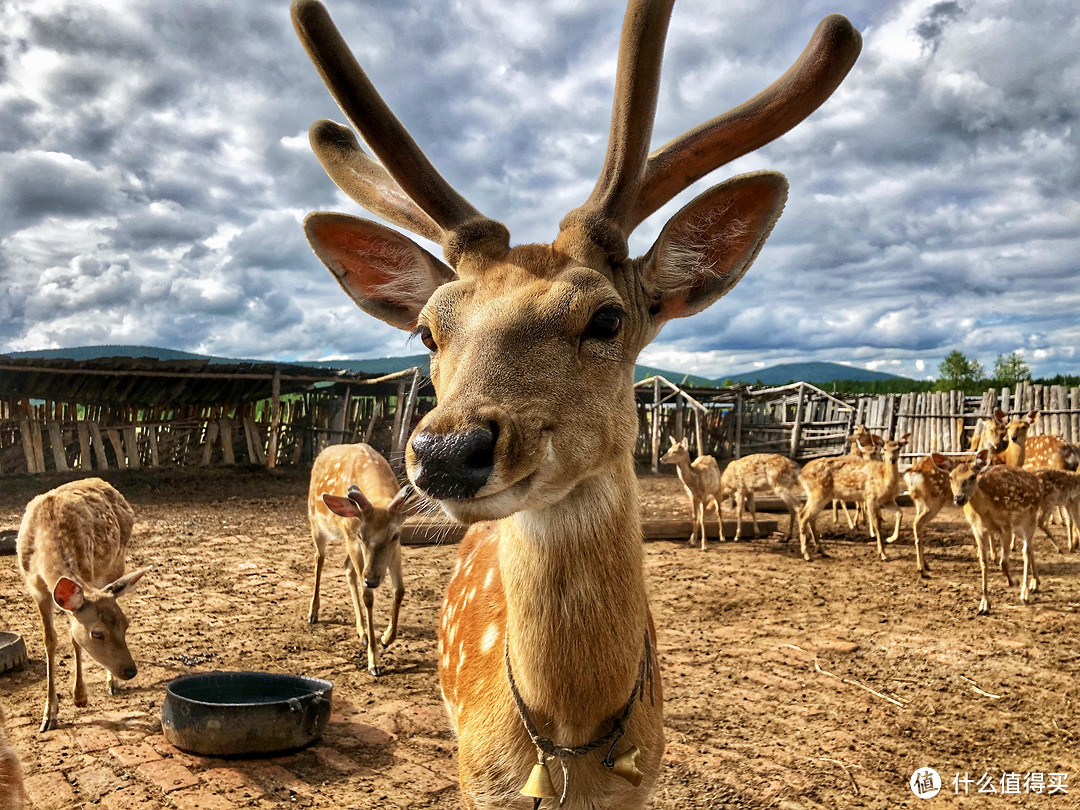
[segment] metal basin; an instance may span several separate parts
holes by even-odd
[[[330,717],[333,684],[326,680],[292,675],[245,671],[229,672],[217,671],[180,677],[168,684],[162,710],[163,735],[176,747],[192,753],[218,756],[268,754],[299,748],[312,742],[320,736]]]

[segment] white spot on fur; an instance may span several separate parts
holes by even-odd
[[[493,581],[495,573],[494,566],[488,572],[486,576],[483,584],[483,588],[486,589],[490,587]]]
[[[485,631],[480,642],[480,648],[481,652],[486,653],[490,651],[500,636],[500,628],[496,625],[492,623]]]

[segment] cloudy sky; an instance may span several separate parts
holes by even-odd
[[[1080,86],[1080,14],[1075,0],[827,0],[679,0],[669,35],[653,146],[750,97],[787,69],[825,13],[844,12],[864,34],[864,53],[843,86],[817,113],[781,140],[716,172],[710,180],[766,167],[783,171],[792,185],[786,210],[752,270],[731,294],[703,314],[669,324],[642,360],[671,369],[717,375],[803,359],[836,361],[915,377],[934,376],[942,357],[956,348],[990,368],[997,354],[1021,351],[1037,375],[1080,372],[1080,168],[1077,90]],[[286,0],[5,0],[0,5],[0,351],[127,342],[238,357],[296,360],[412,354],[424,349],[356,310],[306,246],[299,223],[308,210],[361,211],[333,187],[308,149],[306,129],[318,117],[342,119],[292,32]],[[560,217],[588,196],[605,146],[622,7],[616,0],[328,0],[328,8],[376,85],[443,174],[480,210],[507,223],[516,242],[551,241]],[[704,181],[639,227],[631,248],[644,253],[671,212],[710,182]]]

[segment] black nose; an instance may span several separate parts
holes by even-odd
[[[365,587],[370,589],[374,589],[378,587],[381,581],[381,577],[364,577],[364,583]]]
[[[488,480],[493,470],[495,448],[498,437],[498,426],[493,423],[485,428],[477,428],[457,433],[436,433],[423,431],[412,437],[411,446],[420,466],[414,483],[429,496],[442,499],[460,499],[472,497]]]
[[[124,680],[130,680],[134,678],[137,673],[137,669],[134,665],[129,667],[125,668],[121,674],[121,678]]]
[[[966,496],[960,495],[954,496],[954,501],[957,506],[962,506],[966,504],[967,500]]]

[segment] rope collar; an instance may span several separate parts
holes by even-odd
[[[568,767],[566,761],[569,757],[582,756],[609,744],[608,752],[602,763],[610,769],[614,767],[613,755],[615,747],[623,735],[636,702],[644,697],[647,680],[650,704],[655,706],[655,680],[653,668],[652,643],[646,627],[643,653],[639,666],[639,675],[629,697],[607,733],[584,745],[571,747],[559,745],[549,738],[541,735],[532,720],[514,679],[509,652],[509,641],[507,633],[504,644],[504,660],[509,685],[516,709],[531,740],[537,749],[539,764],[546,765],[546,757],[558,757],[564,776],[562,794],[559,800],[560,808],[565,804],[569,780]],[[539,808],[540,799],[535,799],[534,808]]]

